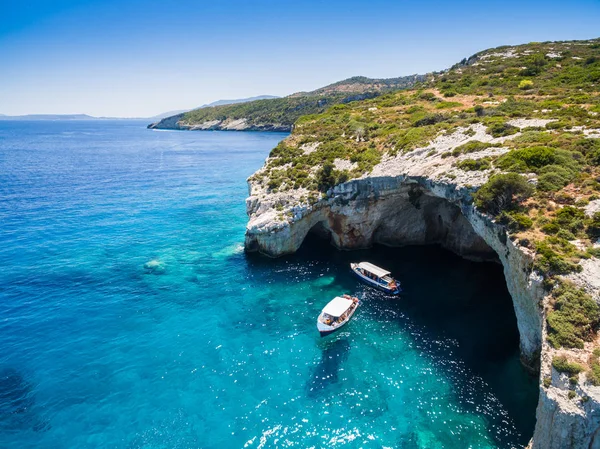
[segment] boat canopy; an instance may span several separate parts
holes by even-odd
[[[361,268],[381,278],[382,278],[390,274],[390,272],[386,270],[376,266],[368,262],[361,262],[357,265]]]
[[[334,317],[339,317],[351,307],[354,300],[341,297],[336,297],[328,303],[323,310],[323,312]]]

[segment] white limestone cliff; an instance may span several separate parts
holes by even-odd
[[[531,446],[536,449],[570,448],[575,449],[600,448],[600,389],[587,382],[583,373],[577,388],[577,399],[569,398],[569,386],[565,376],[552,368],[552,357],[562,351],[551,348],[545,339],[545,316],[548,298],[540,275],[532,269],[535,253],[528,248],[509,238],[504,228],[476,209],[472,202],[471,193],[489,177],[489,171],[464,172],[454,167],[452,158],[442,158],[443,154],[470,140],[501,143],[508,138],[492,139],[481,125],[473,125],[469,131],[461,130],[450,136],[440,136],[426,147],[393,157],[387,157],[367,175],[336,186],[324,197],[312,204],[307,200],[307,192],[302,190],[287,192],[271,193],[258,183],[249,181],[250,196],[247,200],[248,222],[245,245],[247,252],[257,251],[273,257],[296,252],[309,232],[314,232],[329,239],[332,244],[341,249],[367,248],[376,243],[394,246],[437,243],[465,257],[482,260],[497,260],[502,264],[508,288],[512,298],[520,336],[521,360],[531,371],[540,373],[540,397],[537,410],[537,423]],[[598,283],[588,281],[596,279],[597,258],[583,262],[583,272],[572,279],[599,301]],[[477,158],[508,151],[501,147],[494,147],[468,156]],[[579,355],[583,363],[590,353],[582,349]],[[545,378],[552,378],[550,386],[542,385]]]

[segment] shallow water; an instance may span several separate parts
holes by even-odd
[[[0,122],[0,425],[0,448],[92,448],[343,447],[462,448],[520,447],[532,436],[537,395],[536,380],[528,377],[518,362],[518,336],[514,314],[499,265],[470,263],[436,247],[382,248],[358,252],[338,252],[312,238],[293,256],[274,260],[243,253],[246,180],[285,134],[206,132],[153,132],[136,122]],[[320,339],[315,326],[316,315],[330,298],[342,292],[355,293],[364,302],[349,325],[332,337]],[[401,279],[405,293],[394,299],[361,284],[349,273],[348,262],[367,259],[391,269]]]

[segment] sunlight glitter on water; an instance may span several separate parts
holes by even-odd
[[[308,242],[297,255],[275,260],[243,253],[246,179],[283,135],[260,133],[154,133],[139,125],[109,122],[1,124],[0,159],[0,296],[0,372],[9,374],[0,379],[0,446],[8,448],[157,447],[322,447],[487,448],[524,446],[532,432],[538,386],[522,370],[518,361],[518,335],[510,301],[499,266],[466,262],[438,248],[375,248],[370,251],[346,253]],[[321,340],[315,328],[316,315],[331,297],[344,292],[356,294],[364,302],[351,322],[339,334]],[[348,269],[349,261],[368,259],[391,269],[403,281],[404,295],[394,299],[357,282]],[[29,405],[22,414],[3,413],[24,400]]]

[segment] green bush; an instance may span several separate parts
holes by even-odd
[[[317,171],[316,178],[317,182],[319,191],[325,192],[332,187],[336,185],[337,181],[334,167],[333,163],[327,162]]]
[[[576,392],[572,390],[569,390],[568,393],[568,398],[570,399],[574,399],[576,396]]]
[[[486,170],[491,168],[490,159],[488,158],[481,158],[479,159],[466,159],[457,163],[456,166],[461,169],[467,171],[475,171]]]
[[[551,377],[548,376],[543,379],[543,384],[545,388],[549,388],[551,385]]]
[[[566,283],[561,283],[559,287],[553,296],[555,300],[553,310],[547,315],[548,331],[548,340],[553,347],[584,348],[584,341],[590,341],[594,338],[594,334],[600,321],[600,311],[596,302],[584,291]]]
[[[593,353],[590,357],[589,362],[590,369],[587,374],[587,377],[590,382],[591,383],[596,386],[600,386],[600,348],[595,348]]]
[[[566,186],[570,182],[572,181],[576,174],[576,172],[560,165],[548,165],[539,170],[540,175],[538,179],[537,188],[538,190],[550,192],[559,190]]]
[[[435,124],[441,122],[445,120],[445,116],[442,114],[418,113],[413,116],[413,127],[421,127]]]
[[[502,212],[498,217],[498,221],[505,226],[510,230],[514,232],[528,229],[533,226],[533,220],[527,215],[522,213],[514,212]]]
[[[498,174],[493,176],[474,194],[474,198],[476,206],[486,212],[496,215],[503,211],[508,211],[513,209],[520,203],[532,195],[534,189],[527,181],[524,177],[514,173]]]
[[[537,252],[535,261],[534,268],[540,272],[548,276],[566,274],[574,272],[581,272],[582,266],[574,262],[570,259],[578,254],[576,247],[566,240],[555,237],[549,237],[544,240],[536,242],[535,247]]]
[[[501,122],[503,123],[495,123],[491,125],[487,128],[489,134],[490,134],[494,137],[501,137],[510,135],[515,134],[519,131],[519,128],[511,125],[507,123]]]
[[[557,173],[546,173],[539,176],[537,186],[538,190],[549,192],[557,191],[561,189],[567,185],[568,181],[564,177]]]
[[[552,365],[558,372],[565,373],[571,376],[578,374],[584,370],[583,366],[575,362],[569,362],[566,356],[563,355],[559,356],[555,356],[552,361]]]
[[[593,239],[597,239],[600,238],[600,212],[596,212],[589,220],[588,218],[587,227],[587,232],[589,236]]]
[[[519,83],[518,88],[524,90],[528,90],[533,88],[533,81],[529,80],[523,80]]]
[[[423,127],[419,128],[412,128],[401,130],[388,138],[389,142],[395,149],[389,152],[393,155],[398,151],[409,151],[427,143],[434,138],[437,133],[434,127]]]
[[[553,164],[556,160],[556,150],[552,148],[540,146],[539,146],[513,150],[500,157],[497,162],[497,166],[500,168],[513,171],[535,171],[547,165]]]
[[[561,230],[566,230],[573,234],[575,234],[583,229],[585,216],[583,210],[573,206],[565,206],[557,211],[555,217],[547,224],[542,227],[543,231],[549,234],[554,234]]]
[[[452,154],[453,156],[457,156],[461,154],[464,154],[481,151],[491,147],[496,147],[499,145],[483,142],[477,140],[473,140],[468,142],[453,149]]]
[[[515,144],[523,144],[527,145],[536,144],[547,144],[553,141],[556,138],[547,132],[539,131],[524,131],[521,135],[516,137],[511,141]]]

